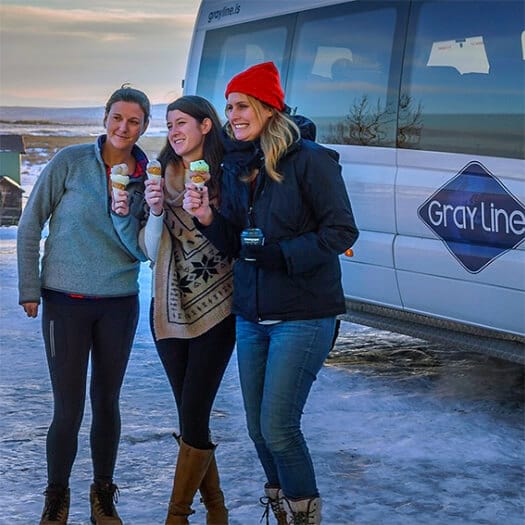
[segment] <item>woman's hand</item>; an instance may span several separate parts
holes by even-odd
[[[151,180],[145,180],[145,198],[150,210],[154,215],[159,216],[162,214],[163,210],[164,194],[163,190],[164,184],[164,179],[159,179],[159,181]]]
[[[128,192],[125,190],[119,190],[113,189],[112,194],[112,211],[118,215],[125,216],[129,214],[130,209],[129,211]]]
[[[38,314],[38,311],[39,303],[35,302],[28,302],[26,303],[22,303],[21,305],[25,312],[27,316],[32,318],[36,318]]]
[[[208,188],[205,186],[198,188],[192,183],[185,183],[186,190],[183,201],[183,208],[191,215],[197,218],[201,224],[206,226],[210,225],[213,219],[213,213],[209,203]]]

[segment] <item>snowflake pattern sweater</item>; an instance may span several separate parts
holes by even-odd
[[[153,260],[154,320],[155,337],[159,339],[174,338],[194,338],[204,333],[230,315],[233,291],[232,276],[232,260],[219,252],[195,226],[190,215],[182,208],[184,175],[167,168],[165,182],[164,223],[157,254],[147,254]]]

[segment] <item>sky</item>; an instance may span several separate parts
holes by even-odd
[[[181,94],[193,26],[200,0],[77,0],[73,2],[60,0],[0,0],[0,106],[75,107],[102,106],[112,92],[124,83],[145,91],[152,103],[168,103]]]

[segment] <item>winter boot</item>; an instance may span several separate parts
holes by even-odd
[[[228,525],[228,510],[225,505],[224,495],[220,487],[220,480],[215,455],[213,454],[207,470],[201,483],[199,488],[201,495],[201,500],[205,506],[207,511],[206,520],[206,525]]]
[[[321,500],[318,496],[313,498],[310,498],[293,501],[286,498],[284,499],[284,503],[287,519],[287,525],[319,525],[321,522]]]
[[[270,509],[271,509],[277,521],[277,525],[287,525],[286,513],[283,504],[283,491],[279,488],[275,488],[265,485],[264,490],[266,496],[260,499],[260,503],[266,507],[262,518],[266,518],[266,525],[270,525]]]
[[[96,482],[91,485],[90,490],[91,518],[91,522],[95,525],[122,525],[122,521],[119,516],[115,507],[114,503],[118,502],[118,488],[115,484],[107,482]]]
[[[213,454],[208,468],[199,488],[201,495],[201,502],[205,505],[207,512],[206,521],[206,525],[228,525],[228,519],[229,517],[228,510],[225,505],[224,495],[220,487],[220,480],[215,455]],[[181,436],[174,432],[173,435],[179,445]],[[214,449],[217,448],[215,444]]]
[[[209,467],[214,452],[213,449],[202,450],[190,446],[180,439],[180,448],[178,456],[173,485],[168,512],[165,525],[189,525],[188,516],[195,512],[190,508],[194,497]]]
[[[66,525],[69,513],[70,499],[70,492],[69,488],[52,487],[48,486],[45,492],[45,503],[44,508],[40,522],[40,525]]]

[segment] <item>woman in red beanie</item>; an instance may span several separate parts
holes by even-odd
[[[227,123],[224,128],[225,155],[223,161],[222,201],[219,210],[209,203],[207,192],[198,192],[189,184],[182,206],[193,216],[196,226],[222,252],[235,257],[233,311],[237,317],[237,359],[249,434],[254,443],[267,479],[265,487],[266,501],[271,507],[280,525],[303,524],[315,525],[321,523],[321,503],[311,457],[301,429],[301,416],[314,380],[331,348],[335,333],[336,316],[346,311],[338,255],[354,244],[358,234],[336,152],[314,142],[313,124],[306,119],[288,115],[277,69],[273,63],[267,62],[253,66],[232,78],[225,91]]]

